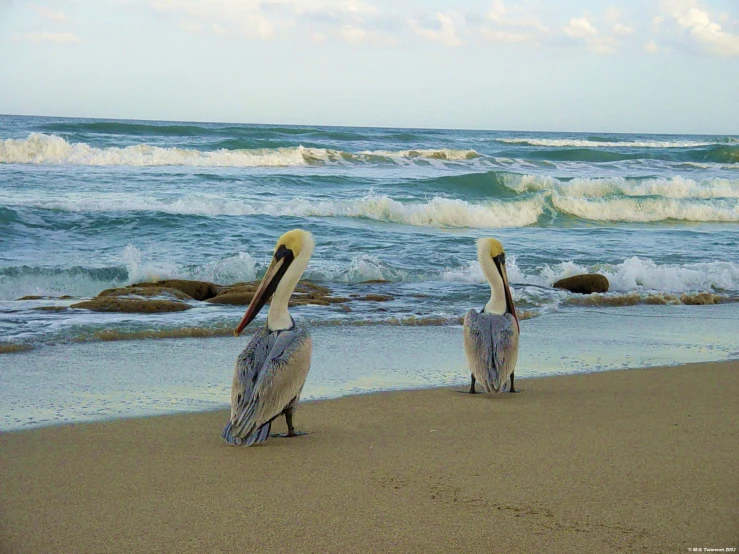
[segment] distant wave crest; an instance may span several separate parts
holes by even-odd
[[[353,153],[330,149],[298,146],[274,148],[200,150],[142,144],[120,147],[99,148],[83,143],[71,143],[59,136],[32,132],[26,139],[10,139],[0,140],[0,163],[33,164],[62,164],[104,166],[199,166],[222,167],[280,167],[323,164],[354,163],[414,163],[419,160],[429,161],[462,161],[481,157],[473,150],[434,149],[420,150],[364,152]]]
[[[191,195],[172,201],[113,193],[80,198],[14,201],[15,205],[37,208],[76,212],[159,212],[184,215],[198,215],[214,217],[222,215],[239,216],[261,215],[303,217],[338,217],[363,218],[392,223],[420,226],[491,228],[527,226],[535,223],[544,210],[544,198],[538,197],[509,201],[492,200],[476,203],[440,197],[434,197],[424,202],[402,202],[381,194],[370,193],[360,198],[343,200],[320,201],[298,198],[282,202],[268,203],[250,203],[245,201],[198,195]]]
[[[609,140],[575,139],[561,139],[529,138],[500,138],[495,140],[499,143],[549,147],[576,148],[602,148],[606,147],[627,148],[691,148],[716,144],[716,142],[704,141],[672,141],[650,140],[617,141]]]

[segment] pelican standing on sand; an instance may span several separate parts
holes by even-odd
[[[266,326],[258,331],[237,358],[231,393],[231,417],[221,436],[230,444],[247,446],[263,442],[269,437],[271,422],[280,415],[285,415],[289,438],[305,433],[295,432],[292,419],[298,400],[309,370],[312,350],[312,340],[306,328],[295,323],[288,311],[288,302],[311,257],[314,247],[313,237],[310,233],[297,229],[283,234],[276,245],[272,261],[255,294],[243,318],[233,333],[237,336],[253,320],[267,301],[271,300]]]
[[[518,355],[520,327],[509,287],[503,246],[498,240],[491,238],[482,238],[477,241],[478,259],[484,274],[491,288],[491,297],[479,314],[473,308],[468,312],[464,320],[464,341],[466,355],[471,372],[470,394],[476,394],[475,383],[479,381],[485,392],[503,392],[509,382],[509,392],[516,392],[514,385],[514,372]]]

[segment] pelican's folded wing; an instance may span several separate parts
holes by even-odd
[[[237,359],[232,389],[231,406],[231,418],[223,433],[223,437],[231,444],[242,444],[249,445],[266,440],[269,433],[269,423],[282,412],[287,405],[299,396],[309,369],[312,346],[312,341],[306,329],[298,326],[288,330],[269,333],[266,327],[257,333]]]
[[[465,349],[471,371],[486,392],[502,392],[515,367],[518,351],[518,335],[515,320],[511,314],[498,315],[494,314],[478,313],[474,310],[470,310],[464,319],[464,327]]]

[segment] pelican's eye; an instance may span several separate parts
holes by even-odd
[[[505,264],[505,253],[501,253],[498,257],[499,260],[501,264]]]
[[[275,252],[274,257],[277,261],[278,260],[284,257],[289,251],[289,250],[284,244],[280,244]]]

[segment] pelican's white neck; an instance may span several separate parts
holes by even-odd
[[[274,293],[271,301],[267,319],[268,329],[272,331],[288,329],[292,326],[292,320],[288,311],[288,306],[289,300],[299,280],[306,269],[314,248],[314,244],[312,238],[307,234],[299,254],[293,261],[283,276]]]
[[[484,308],[485,313],[489,313],[501,315],[506,313],[507,307],[503,279],[499,271],[488,252],[478,251],[478,257],[483,273],[491,288],[491,296]]]

